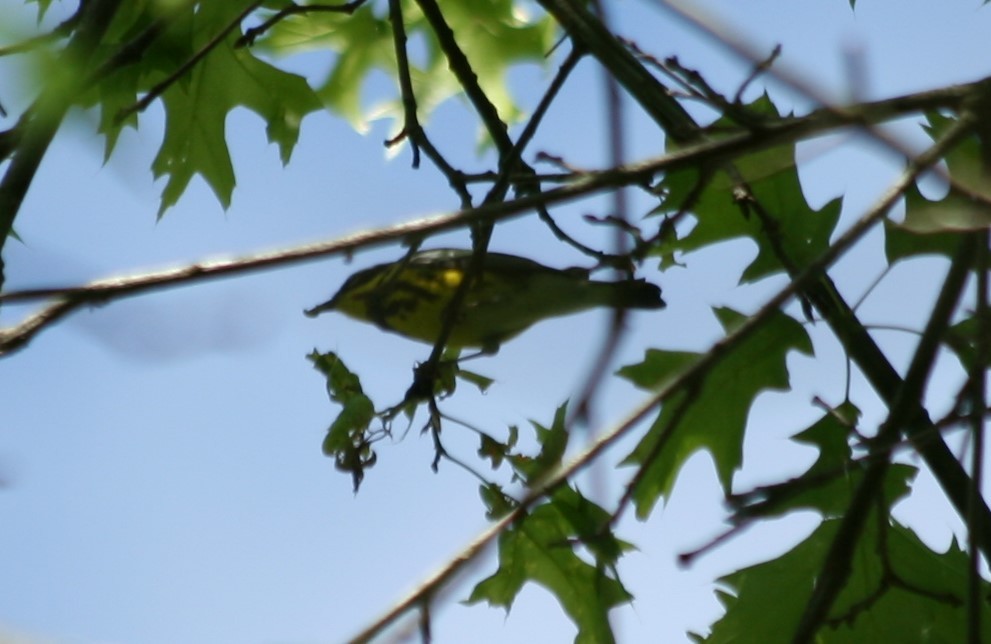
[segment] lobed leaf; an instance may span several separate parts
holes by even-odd
[[[615,641],[608,618],[610,608],[630,601],[632,597],[615,576],[612,565],[619,553],[629,547],[604,531],[608,514],[571,487],[557,489],[550,498],[500,535],[498,549],[499,567],[495,573],[476,585],[467,602],[476,603],[483,601],[509,610],[516,597],[527,582],[535,582],[552,592],[579,630],[575,642],[606,643]],[[593,552],[601,555],[594,565],[578,556],[572,541],[586,537],[594,538]]]
[[[859,642],[960,642],[968,640],[964,602],[969,563],[967,555],[954,543],[942,554],[926,547],[911,530],[897,523],[882,522],[874,517],[868,520],[851,561],[851,576],[815,640],[823,644]],[[816,531],[796,547],[776,559],[740,570],[719,580],[727,589],[718,594],[727,610],[708,636],[697,639],[713,644],[748,641],[770,644],[790,642],[818,577],[829,572],[820,569],[841,521],[834,519],[825,521]],[[981,641],[991,641],[991,611],[986,601],[981,601]],[[991,590],[987,581],[981,580],[981,595],[986,598]]]
[[[712,455],[720,481],[729,494],[733,472],[739,469],[742,459],[742,444],[749,409],[757,395],[764,390],[786,390],[789,385],[786,357],[791,350],[812,354],[812,343],[800,323],[780,312],[766,320],[763,326],[705,373],[690,392],[682,391],[665,403],[653,425],[624,463],[648,469],[635,488],[633,496],[639,518],[646,518],[659,498],[669,495],[682,465],[697,451],[706,450]],[[650,350],[641,363],[625,367],[618,372],[640,388],[653,389],[660,387],[679,375],[698,358],[697,354]],[[714,310],[721,324],[728,331],[743,321],[744,316],[727,308]]]
[[[859,439],[854,430],[861,411],[851,403],[847,402],[825,414],[809,427],[793,437],[794,441],[818,447],[819,457],[808,470],[799,477],[759,489],[752,493],[730,496],[730,503],[734,511],[733,520],[738,523],[746,518],[780,516],[796,510],[815,510],[828,519],[841,516],[850,503],[853,493],[862,479],[865,467],[864,460],[855,460],[851,442]],[[888,468],[884,489],[886,502],[889,506],[910,492],[910,482],[918,469],[909,465],[895,463]]]
[[[282,52],[322,49],[332,50],[335,54],[330,72],[316,91],[327,106],[343,116],[359,131],[366,131],[370,119],[388,117],[403,123],[403,108],[398,92],[366,108],[361,95],[373,72],[382,72],[396,79],[396,60],[391,26],[385,9],[366,6],[353,14],[315,13],[294,16],[279,23],[263,41],[266,47]],[[548,17],[532,18],[525,16],[515,0],[481,0],[471,3],[443,0],[438,4],[460,47],[470,62],[480,85],[505,121],[514,122],[523,114],[508,92],[507,73],[513,65],[526,61],[543,63],[554,42],[554,24]],[[408,38],[412,81],[420,119],[426,121],[439,104],[463,93],[427,22],[417,7],[410,2],[404,8],[405,27]]]
[[[268,140],[278,145],[283,163],[287,163],[298,138],[303,117],[323,106],[304,78],[284,71],[256,57],[251,50],[232,46],[240,34],[237,28],[193,66],[169,85],[161,97],[165,118],[165,137],[151,168],[156,178],[167,177],[158,216],[177,201],[196,174],[205,180],[225,208],[229,206],[236,179],[227,144],[226,120],[231,111],[244,106],[265,120]],[[100,107],[100,132],[106,136],[105,158],[110,158],[123,127],[137,127],[139,116],[133,109],[144,94],[177,72],[222,31],[230,26],[250,3],[246,0],[231,2],[191,3],[165,20],[166,28],[141,55],[140,62],[124,61],[80,98],[81,104]],[[98,50],[105,57],[112,56],[163,17],[164,8],[154,2],[123,3]]]
[[[901,224],[885,219],[885,252],[889,263],[918,255],[939,254],[952,257],[959,246],[959,233],[987,229],[991,224],[991,210],[973,196],[980,195],[987,201],[986,179],[982,175],[981,144],[975,135],[957,144],[945,158],[946,165],[952,178],[965,192],[952,189],[941,199],[931,200],[924,196],[915,184],[905,192],[905,218]],[[955,119],[930,112],[924,129],[936,141],[955,123]]]
[[[671,214],[687,209],[698,221],[693,229],[679,238],[673,237],[666,240],[654,253],[669,259],[675,251],[685,253],[728,240],[746,238],[756,242],[759,254],[741,275],[740,282],[752,282],[786,269],[781,260],[781,251],[798,267],[808,264],[828,248],[830,236],[838,221],[841,209],[841,199],[834,199],[817,211],[809,206],[803,194],[795,160],[794,144],[786,144],[733,159],[731,173],[724,168],[711,169],[689,168],[671,173],[664,178],[658,188],[665,194],[664,201],[657,212]],[[781,118],[766,94],[745,108],[749,118],[756,120]],[[710,127],[714,132],[731,132],[739,129],[734,120],[725,115]],[[748,195],[741,193],[738,188],[743,181],[759,206],[753,206]],[[770,227],[754,210],[761,207],[774,222]]]

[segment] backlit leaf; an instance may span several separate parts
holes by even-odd
[[[706,450],[712,455],[720,481],[728,493],[732,476],[742,462],[742,443],[748,414],[755,397],[764,390],[786,390],[789,385],[786,357],[792,349],[811,355],[812,347],[807,334],[800,324],[788,316],[779,313],[766,320],[764,325],[708,371],[691,394],[682,392],[667,402],[646,435],[624,462],[648,469],[635,489],[634,499],[639,517],[646,517],[659,499],[669,494],[682,465],[697,451]],[[659,388],[677,376],[698,358],[689,353],[649,350],[641,363],[622,368],[618,374],[647,389]],[[744,317],[728,308],[714,310],[727,332],[743,321]],[[681,419],[673,429],[669,429],[672,419]]]

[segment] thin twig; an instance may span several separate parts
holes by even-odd
[[[258,26],[247,29],[243,35],[235,42],[234,47],[239,48],[253,45],[258,38],[279,22],[292,15],[314,13],[341,13],[350,15],[367,2],[367,0],[351,0],[353,1],[337,5],[322,5],[314,4],[300,5],[292,3],[277,12]]]
[[[507,156],[513,147],[506,124],[500,117],[497,109],[482,89],[468,59],[456,41],[454,33],[448,24],[435,0],[415,0],[431,27],[454,75],[461,87],[479,115],[486,130],[492,139],[501,157]]]
[[[670,93],[667,88],[644,67],[609,30],[586,9],[583,3],[576,0],[538,0],[539,4],[565,29],[571,37],[585,47],[636,100],[644,111],[660,125],[671,139],[682,144],[698,141],[700,137],[699,128],[680,104]]]
[[[782,49],[780,44],[774,46],[770,55],[765,59],[754,65],[750,75],[743,81],[734,97],[734,103],[738,105],[742,103],[742,95],[753,81],[772,67],[775,60],[780,56]]]
[[[505,157],[500,159],[500,167],[498,179],[490,190],[491,195],[504,190],[511,183],[516,185],[517,194],[525,194],[539,190],[540,185],[537,179],[537,174],[526,164],[522,162],[523,152],[532,140],[553,102],[558,96],[565,83],[583,56],[583,52],[577,48],[573,48],[558,69],[511,149]],[[512,181],[512,176],[522,175],[525,179]]]
[[[412,154],[412,169],[418,169],[420,164],[420,140],[424,135],[418,117],[418,111],[407,54],[407,38],[401,0],[389,0],[389,14],[392,27],[394,46],[397,62],[397,75],[399,80],[401,101],[404,109],[404,125],[400,135],[386,142],[387,147],[395,145],[405,138],[409,140]],[[462,181],[462,207],[465,207],[465,197],[470,205],[470,196],[467,196],[467,190]],[[443,173],[447,169],[453,170],[441,156],[444,165],[440,167]]]
[[[573,178],[580,175],[576,173],[556,175],[539,175],[528,166],[519,162],[522,157],[522,151],[532,139],[555,98],[557,97],[566,80],[584,55],[584,51],[579,47],[574,47],[562,63],[517,140],[509,157],[502,164],[493,192],[500,182],[506,182],[516,186],[517,194],[525,194],[530,191],[539,190],[541,181],[554,180],[553,176],[569,177]],[[584,254],[596,258],[602,265],[611,265],[623,259],[597,250],[580,242],[571,236],[559,226],[546,208],[540,207],[537,211],[538,216],[557,238]],[[519,175],[513,170],[521,165]]]
[[[627,316],[627,308],[615,307],[612,311],[608,332],[603,339],[579,393],[569,427],[587,422],[591,416],[592,400],[608,370],[619,345],[624,329],[624,322]],[[602,68],[602,79],[606,101],[605,118],[607,122],[608,142],[608,162],[610,166],[622,166],[626,160],[626,140],[627,132],[626,121],[623,116],[620,85],[608,69]],[[622,256],[626,254],[628,243],[627,233],[630,216],[626,189],[620,188],[611,192],[612,202],[612,216],[619,224],[613,228],[613,255]],[[593,0],[592,5],[601,24],[611,32],[610,25],[603,3]]]
[[[400,85],[400,95],[404,110],[404,127],[400,135],[385,144],[389,146],[394,145],[404,138],[409,140],[413,157],[412,168],[419,168],[421,149],[448,180],[449,184],[458,195],[461,202],[461,208],[471,208],[472,198],[464,178],[464,174],[452,166],[428,138],[418,118],[416,98],[413,87],[406,46],[407,38],[400,0],[389,0],[390,14],[390,22],[392,26],[397,63],[397,73]]]
[[[978,246],[975,267],[976,274],[975,313],[977,328],[973,358],[968,379],[969,393],[969,421],[972,440],[970,504],[966,514],[969,550],[967,596],[967,621],[969,641],[973,644],[980,644],[982,640],[981,630],[982,614],[987,603],[981,588],[985,583],[980,574],[980,552],[978,546],[984,536],[983,531],[988,528],[980,521],[984,472],[985,444],[985,410],[987,406],[987,369],[991,348],[988,337],[991,326],[989,306],[989,233],[986,229],[975,233],[975,242]],[[991,177],[991,127],[985,119],[978,125],[978,137],[980,141],[981,173],[985,180]],[[987,94],[978,98],[976,109],[985,115],[990,100]],[[991,557],[986,557],[985,562],[991,561]]]

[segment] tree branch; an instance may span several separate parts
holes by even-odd
[[[352,1],[336,5],[323,5],[313,4],[299,5],[292,2],[259,25],[246,30],[244,34],[235,42],[234,47],[238,48],[253,45],[257,39],[276,24],[291,15],[314,13],[342,13],[350,15],[367,2],[367,0],[352,0]]]
[[[904,111],[912,112],[935,103],[953,104],[974,86],[963,86],[938,93],[925,93],[863,105],[855,114],[838,115],[823,109],[801,118],[786,119],[766,127],[758,133],[747,132],[697,144],[660,157],[600,172],[587,172],[571,183],[539,194],[522,196],[507,202],[488,203],[475,208],[418,220],[329,241],[235,259],[195,264],[182,268],[103,280],[77,287],[28,289],[0,294],[0,303],[51,298],[61,300],[49,306],[60,310],[56,320],[83,304],[133,295],[154,289],[345,253],[413,237],[422,237],[483,222],[494,222],[511,218],[540,207],[547,207],[622,186],[643,184],[658,173],[723,161],[744,153],[751,153],[778,145],[782,142],[847,124],[843,119],[888,118]],[[22,347],[50,323],[44,312],[40,320],[0,330],[0,356]],[[869,226],[897,200],[907,184],[898,183],[898,192],[889,192],[869,221],[852,227],[848,234],[860,234],[859,225]],[[941,142],[919,157],[907,177],[913,178],[918,170],[933,164],[932,153],[945,151],[946,144]],[[831,257],[846,249],[846,245],[834,244],[824,257]]]
[[[471,196],[464,179],[464,174],[452,166],[428,138],[419,120],[416,98],[413,88],[406,47],[407,39],[400,0],[389,0],[390,13],[397,64],[397,73],[399,80],[401,98],[404,110],[404,124],[402,133],[393,140],[387,141],[385,145],[394,145],[404,137],[409,140],[413,156],[412,165],[414,169],[419,167],[420,148],[446,177],[450,186],[459,196],[462,208],[470,208],[472,204]]]
[[[435,0],[415,0],[425,16],[436,36],[439,44],[447,59],[451,70],[457,78],[459,83],[482,120],[486,130],[492,138],[501,157],[507,157],[513,148],[506,124],[501,118],[495,106],[489,99],[478,83],[478,79],[467,58],[457,43],[453,32],[448,24]]]
[[[575,0],[538,0],[539,4],[556,20],[572,38],[591,53],[675,142],[682,143],[697,141],[700,137],[699,127],[663,84],[644,67],[609,30],[580,3]]]
[[[866,520],[883,489],[893,447],[902,433],[914,435],[932,424],[920,403],[923,391],[950,318],[956,310],[975,256],[976,246],[973,239],[964,236],[904,379],[893,374],[898,383],[894,392],[878,391],[889,407],[889,416],[872,442],[872,458],[844,516],[824,561],[812,595],[792,640],[796,644],[810,642],[827,617],[833,603],[849,577],[852,569],[851,561]],[[866,331],[856,329],[852,320],[846,323],[838,322],[837,316],[826,311],[824,315],[854,359],[878,389],[877,372],[890,365],[869,338],[865,339]],[[928,436],[925,445],[915,444],[962,516],[966,516],[966,504],[962,509],[957,503],[969,501],[969,485],[957,490],[956,475],[948,472],[942,459],[931,455],[937,445],[946,446],[934,432]],[[991,524],[986,507],[978,509],[977,524]],[[980,543],[986,557],[991,555],[991,543]],[[866,365],[865,353],[871,356],[873,367]],[[966,479],[966,475],[960,470],[959,476]],[[857,338],[851,343],[847,338]]]

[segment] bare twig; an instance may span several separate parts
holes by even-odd
[[[458,194],[462,208],[471,208],[472,199],[462,172],[453,167],[432,143],[426,135],[418,118],[416,98],[413,88],[406,47],[407,38],[400,0],[389,0],[390,20],[392,25],[397,62],[397,73],[400,84],[400,91],[404,112],[404,125],[402,133],[394,139],[386,142],[386,145],[394,145],[404,138],[409,140],[413,157],[412,164],[414,169],[419,167],[421,148],[440,171],[444,174],[453,190]]]
[[[314,13],[341,13],[349,15],[365,4],[368,0],[352,0],[351,2],[335,5],[327,5],[313,4],[299,5],[292,2],[259,25],[246,30],[244,34],[235,42],[234,47],[238,48],[253,45],[257,39],[276,24],[291,15]]]
[[[734,97],[734,104],[741,104],[743,94],[752,82],[758,77],[770,69],[775,61],[781,54],[781,45],[776,45],[769,56],[755,65],[750,74],[741,84]]]
[[[433,31],[453,73],[461,87],[479,115],[486,130],[491,137],[501,157],[509,156],[513,146],[508,134],[507,124],[499,116],[498,111],[478,83],[478,79],[467,58],[456,41],[455,36],[435,0],[416,0]]]
[[[637,101],[645,112],[661,125],[671,139],[680,143],[696,142],[700,135],[698,127],[681,105],[657,79],[646,70],[616,37],[577,0],[538,0],[540,5],[555,18],[570,36],[588,50]]]
[[[969,367],[968,387],[969,391],[969,422],[972,440],[970,504],[966,514],[968,531],[969,559],[967,594],[967,621],[969,641],[973,644],[978,644],[982,641],[981,630],[982,613],[986,604],[982,591],[983,580],[980,571],[979,545],[987,528],[979,519],[981,509],[984,474],[985,442],[985,410],[987,406],[987,369],[991,346],[987,335],[991,329],[991,311],[989,307],[989,243],[991,236],[986,229],[975,234],[977,253],[975,264],[976,279],[975,314],[978,329],[975,340],[973,362]],[[991,177],[991,126],[985,121],[980,121],[978,133],[981,144],[981,172],[985,180]],[[985,95],[979,99],[977,109],[986,114],[989,98]],[[985,554],[985,562],[991,561]]]
[[[608,370],[614,354],[619,347],[627,312],[625,308],[617,307],[612,309],[610,325],[579,392],[570,425],[583,424],[591,418],[591,408],[593,397]],[[622,166],[626,160],[626,143],[627,129],[622,110],[622,100],[619,83],[607,68],[602,69],[602,79],[606,101],[605,116],[608,136],[608,157],[610,166]],[[626,254],[628,243],[627,233],[630,216],[626,189],[620,188],[611,193],[612,201],[612,211],[610,215],[620,224],[613,227],[613,255],[622,256]],[[609,23],[603,3],[594,0],[592,4],[599,22],[610,32]]]

